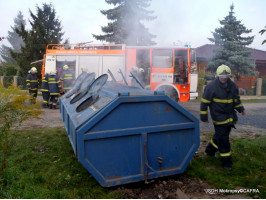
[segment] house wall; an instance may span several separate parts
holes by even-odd
[[[259,72],[259,77],[262,78],[264,76],[266,76],[266,62],[259,61],[257,62],[256,63],[256,67]]]
[[[208,62],[197,61],[197,66],[198,72],[203,71],[205,71],[206,66],[207,68]]]

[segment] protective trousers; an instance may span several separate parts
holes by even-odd
[[[43,104],[48,106],[50,95],[50,93],[48,92],[42,92],[43,100]]]
[[[232,167],[232,158],[230,148],[229,136],[232,126],[228,126],[214,125],[215,131],[215,133],[211,140],[207,146],[205,150],[205,151],[208,155],[213,156],[215,155],[215,152],[219,151],[223,167]]]
[[[37,90],[33,90],[29,89],[30,99],[29,100],[31,104],[35,104],[36,103],[37,93],[38,91]]]
[[[58,95],[50,95],[50,103],[49,107],[55,109],[56,109],[56,107],[58,99]]]

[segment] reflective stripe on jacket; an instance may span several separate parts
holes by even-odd
[[[38,81],[37,74],[34,74],[30,73],[27,75],[26,82],[27,88],[30,90],[38,90],[38,84],[39,86]]]
[[[43,77],[40,91],[43,92],[49,92],[48,77],[50,76],[47,74],[46,73]]]
[[[202,121],[208,121],[208,107],[209,107],[213,123],[216,125],[235,124],[237,121],[236,109],[239,113],[245,110],[241,102],[237,85],[229,79],[226,84],[222,84],[218,79],[215,79],[205,87],[203,95],[201,100],[200,113],[200,117]]]
[[[63,81],[63,89],[71,89],[72,87],[73,82],[72,84],[72,82],[74,79],[72,74],[70,70],[68,68],[67,70],[63,70],[63,71],[61,75],[60,80]]]
[[[50,95],[59,95],[61,87],[61,83],[57,75],[54,74],[50,74],[48,77],[48,83],[49,87]]]

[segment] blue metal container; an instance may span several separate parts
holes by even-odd
[[[60,98],[60,111],[67,133],[75,154],[80,162],[88,171],[102,186],[106,187],[140,181],[146,181],[154,178],[183,173],[199,146],[199,120],[162,92],[154,92],[130,87],[110,82],[107,82],[103,88],[98,92],[99,96],[92,101],[90,92],[75,103],[70,103],[73,98]]]

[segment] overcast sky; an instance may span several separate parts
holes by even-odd
[[[154,21],[145,22],[145,26],[149,28],[151,33],[158,36],[155,40],[159,46],[172,45],[181,45],[189,44],[193,47],[198,47],[205,44],[211,44],[207,38],[212,37],[212,31],[221,26],[219,20],[223,19],[228,15],[232,2],[236,8],[234,9],[237,20],[241,20],[246,27],[253,30],[250,36],[255,35],[254,43],[250,47],[266,51],[266,44],[261,45],[262,41],[266,38],[266,33],[260,36],[259,31],[266,26],[266,0],[152,0],[149,10],[154,10],[154,15],[158,17]],[[92,38],[92,33],[97,34],[101,34],[101,26],[106,26],[108,22],[107,17],[100,13],[100,10],[106,10],[114,7],[108,4],[103,0],[12,0],[0,0],[1,11],[0,12],[0,37],[7,36],[8,31],[12,29],[9,27],[14,25],[14,19],[17,15],[18,11],[22,11],[29,29],[29,9],[36,15],[36,5],[42,8],[42,3],[48,3],[52,2],[57,13],[57,16],[61,22],[65,34],[64,39],[69,38],[71,43],[75,43],[88,42],[92,41],[97,44],[102,43]],[[8,45],[8,41],[4,40],[0,44]]]

